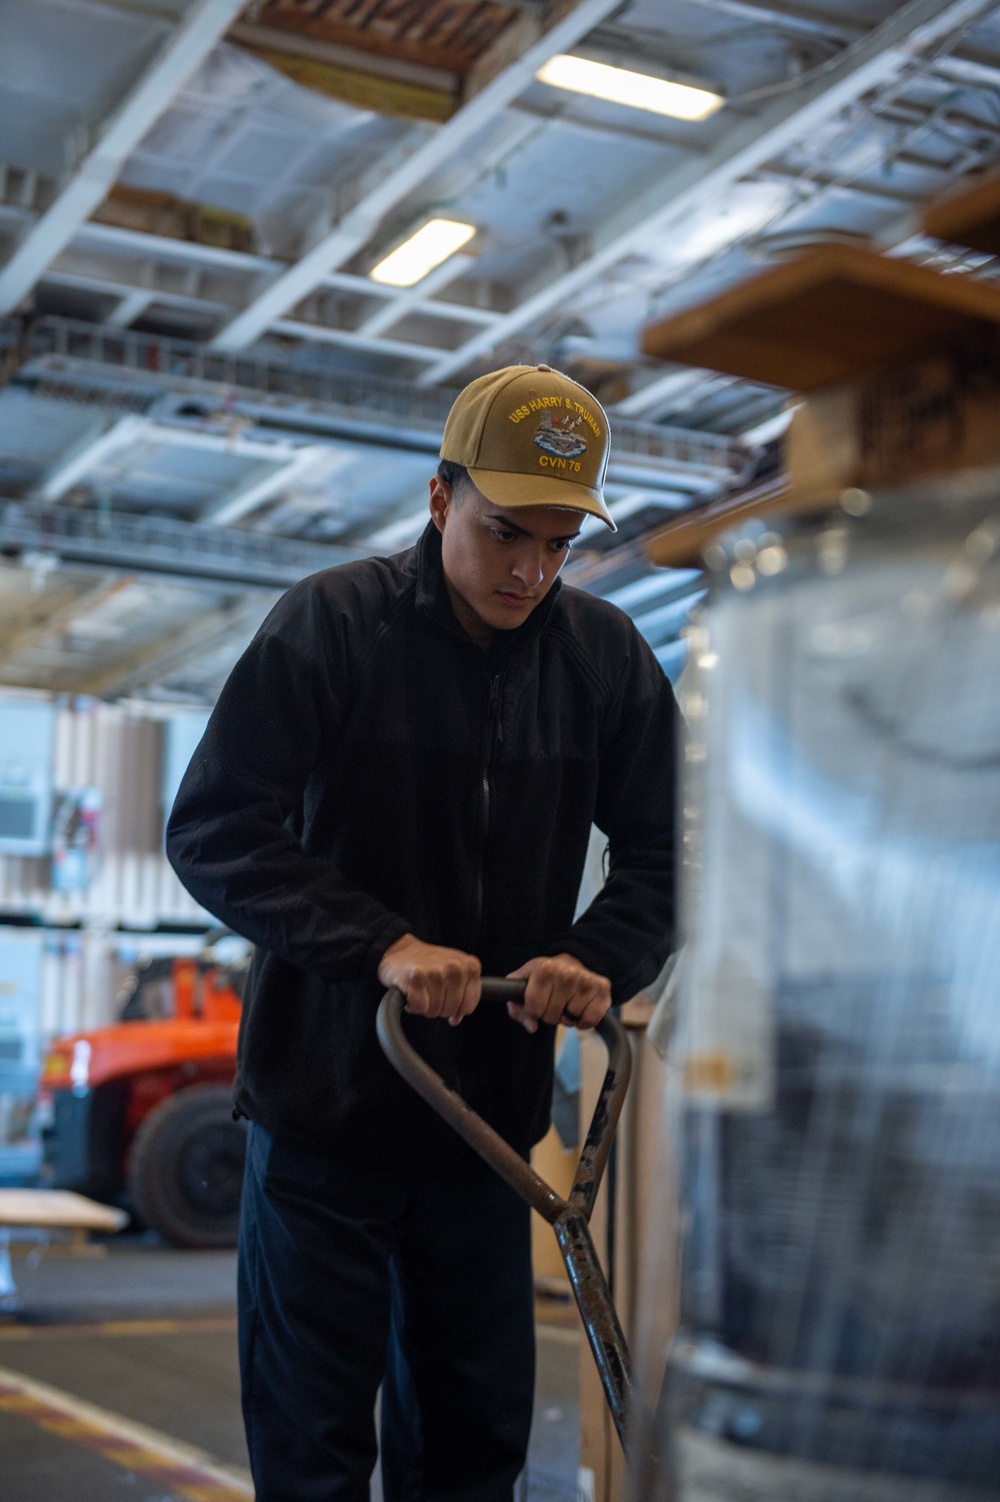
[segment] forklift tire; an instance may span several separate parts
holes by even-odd
[[[138,1217],[173,1246],[197,1248],[222,1248],[236,1245],[246,1145],[246,1122],[233,1120],[230,1088],[205,1084],[188,1086],[163,1101],[144,1119],[135,1134],[128,1173],[129,1196]]]

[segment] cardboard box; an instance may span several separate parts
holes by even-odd
[[[726,498],[681,515],[652,537],[648,552],[655,563],[677,566],[699,562],[711,537],[754,516],[829,504],[845,490],[882,487],[922,477],[1000,463],[1000,287],[934,271],[853,247],[827,246],[772,269],[646,331],[645,352],[805,393],[786,436],[786,480],[764,486],[759,494]]]
[[[1000,463],[1000,361],[952,355],[874,373],[811,396],[795,413],[786,437],[786,461],[789,479],[788,503],[802,497],[833,495],[850,486],[868,490],[925,476]]]

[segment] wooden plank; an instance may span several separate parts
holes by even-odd
[[[921,227],[926,234],[943,241],[996,255],[1000,253],[1000,174],[991,176],[965,191],[946,196],[926,207],[921,220]]]
[[[215,206],[184,200],[170,193],[115,184],[91,217],[92,221],[165,238],[183,240],[250,255],[254,249],[253,223],[247,216]]]
[[[381,3],[366,6],[329,4],[327,0],[268,0],[255,14],[255,20],[271,27],[280,27],[320,39],[463,74],[518,16],[520,5],[478,0],[451,0],[448,5],[420,3],[385,8]]]
[[[862,373],[949,352],[982,347],[1000,348],[1000,289],[847,246],[824,246],[728,290],[708,302],[651,326],[642,339],[645,354],[714,370],[771,385],[807,392],[845,381]]]
[[[790,503],[787,478],[783,476],[778,480],[735,497],[727,497],[679,516],[653,533],[646,542],[646,555],[656,566],[678,568],[702,568],[705,562],[704,549],[720,534],[738,526],[755,517],[762,517],[788,508]]]
[[[285,51],[243,42],[242,47],[303,87],[362,109],[393,118],[425,120],[440,124],[451,118],[459,104],[458,94],[386,77],[374,72],[341,66],[324,61],[300,56]]]
[[[97,1203],[71,1191],[60,1190],[18,1189],[0,1189],[0,1227],[18,1227],[44,1229],[97,1230],[112,1232],[120,1230],[130,1218],[125,1212]]]

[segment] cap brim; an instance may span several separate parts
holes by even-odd
[[[583,512],[597,517],[613,531],[618,529],[605,503],[601,492],[578,483],[550,476],[487,470],[469,467],[468,473],[479,490],[491,502],[506,509],[548,506]]]

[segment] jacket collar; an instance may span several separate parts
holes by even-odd
[[[441,539],[437,528],[430,522],[418,542],[416,548],[417,579],[415,601],[416,609],[452,635],[473,646],[472,640],[459,623],[453,611],[445,580],[441,555]],[[561,587],[561,580],[557,579],[548,593],[523,624],[512,631],[498,631],[486,656],[505,660],[514,652],[534,641],[546,625]]]

